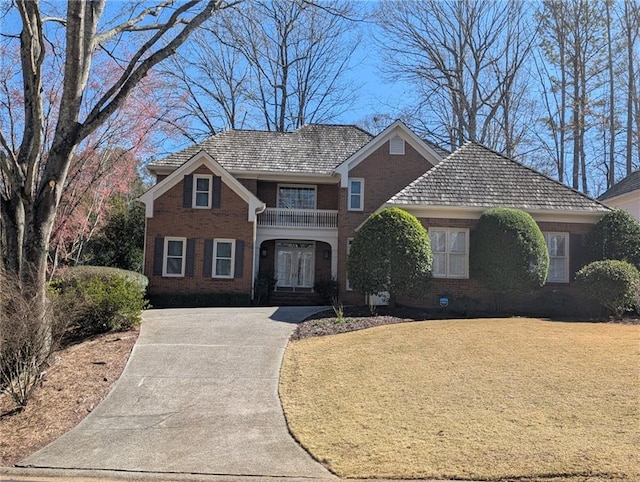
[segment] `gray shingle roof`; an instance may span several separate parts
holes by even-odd
[[[329,174],[342,162],[370,141],[373,137],[356,126],[307,124],[293,132],[275,132],[240,130],[230,130],[213,136],[198,144],[189,147],[153,163],[148,167],[152,170],[168,168],[172,170],[180,166],[198,152],[204,150],[226,169],[232,172],[245,171],[288,172],[314,174]]]
[[[607,212],[608,208],[587,196],[508,158],[474,142],[467,142],[461,147],[389,200],[390,204],[405,205],[424,205],[489,208],[494,207],[510,207],[526,210]]]
[[[626,177],[617,183],[604,193],[597,199],[601,200],[605,200],[631,192],[635,190],[640,190],[640,170],[637,170]]]

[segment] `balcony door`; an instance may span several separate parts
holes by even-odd
[[[311,289],[314,283],[315,247],[315,243],[311,242],[280,242],[276,243],[276,268],[277,288],[282,289]]]

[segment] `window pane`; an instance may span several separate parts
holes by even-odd
[[[552,256],[565,257],[565,241],[566,239],[564,235],[555,235],[550,237],[549,248],[550,255]]]
[[[446,231],[430,231],[431,244],[431,248],[434,253],[446,253]]]
[[[565,266],[565,258],[556,258],[550,260],[549,272],[548,277],[548,281],[566,281]]]
[[[279,208],[302,209],[315,209],[315,189],[311,188],[279,187],[278,206]]]
[[[350,207],[353,209],[358,209],[361,207],[360,204],[360,195],[358,194],[352,194],[350,200],[351,198]]]
[[[464,254],[460,255],[461,254],[451,254],[449,258],[449,276],[465,276],[466,274],[465,258],[466,258]]]
[[[207,178],[196,178],[196,191],[203,191],[208,192],[209,190],[209,179]]]
[[[435,253],[433,259],[433,276],[446,276],[447,272],[446,271],[446,254],[441,254]]]
[[[359,181],[351,181],[351,190],[352,194],[360,194],[361,190],[361,182]]]
[[[231,258],[232,252],[232,243],[224,242],[220,243],[217,243],[216,257],[221,258]]]
[[[167,244],[167,255],[170,256],[177,256],[181,257],[182,255],[183,245],[183,241],[179,241],[169,240]]]
[[[449,234],[449,251],[452,253],[466,253],[466,232],[460,232],[450,231]]]
[[[166,270],[167,274],[182,274],[182,258],[167,258],[167,265]]]
[[[229,259],[218,259],[217,258],[216,263],[215,275],[222,276],[230,276],[231,272],[231,260]]]
[[[208,206],[209,202],[209,198],[208,193],[202,193],[198,192],[197,194],[196,192],[196,206]]]

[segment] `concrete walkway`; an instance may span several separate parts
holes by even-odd
[[[334,477],[307,454],[289,435],[278,397],[279,370],[288,339],[297,322],[319,308],[288,307],[284,308],[230,308],[151,310],[145,313],[140,335],[126,368],[110,395],[78,426],[48,446],[22,461],[18,466],[62,469],[80,469],[179,474],[329,479]]]

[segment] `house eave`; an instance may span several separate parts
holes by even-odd
[[[396,207],[404,210],[419,218],[456,219],[479,219],[483,212],[495,206],[460,206],[413,204],[393,203],[387,202],[380,209],[387,207]],[[594,224],[607,212],[606,210],[596,211],[574,210],[559,210],[529,209],[524,207],[520,209],[530,214],[536,221],[543,222],[561,222]]]

